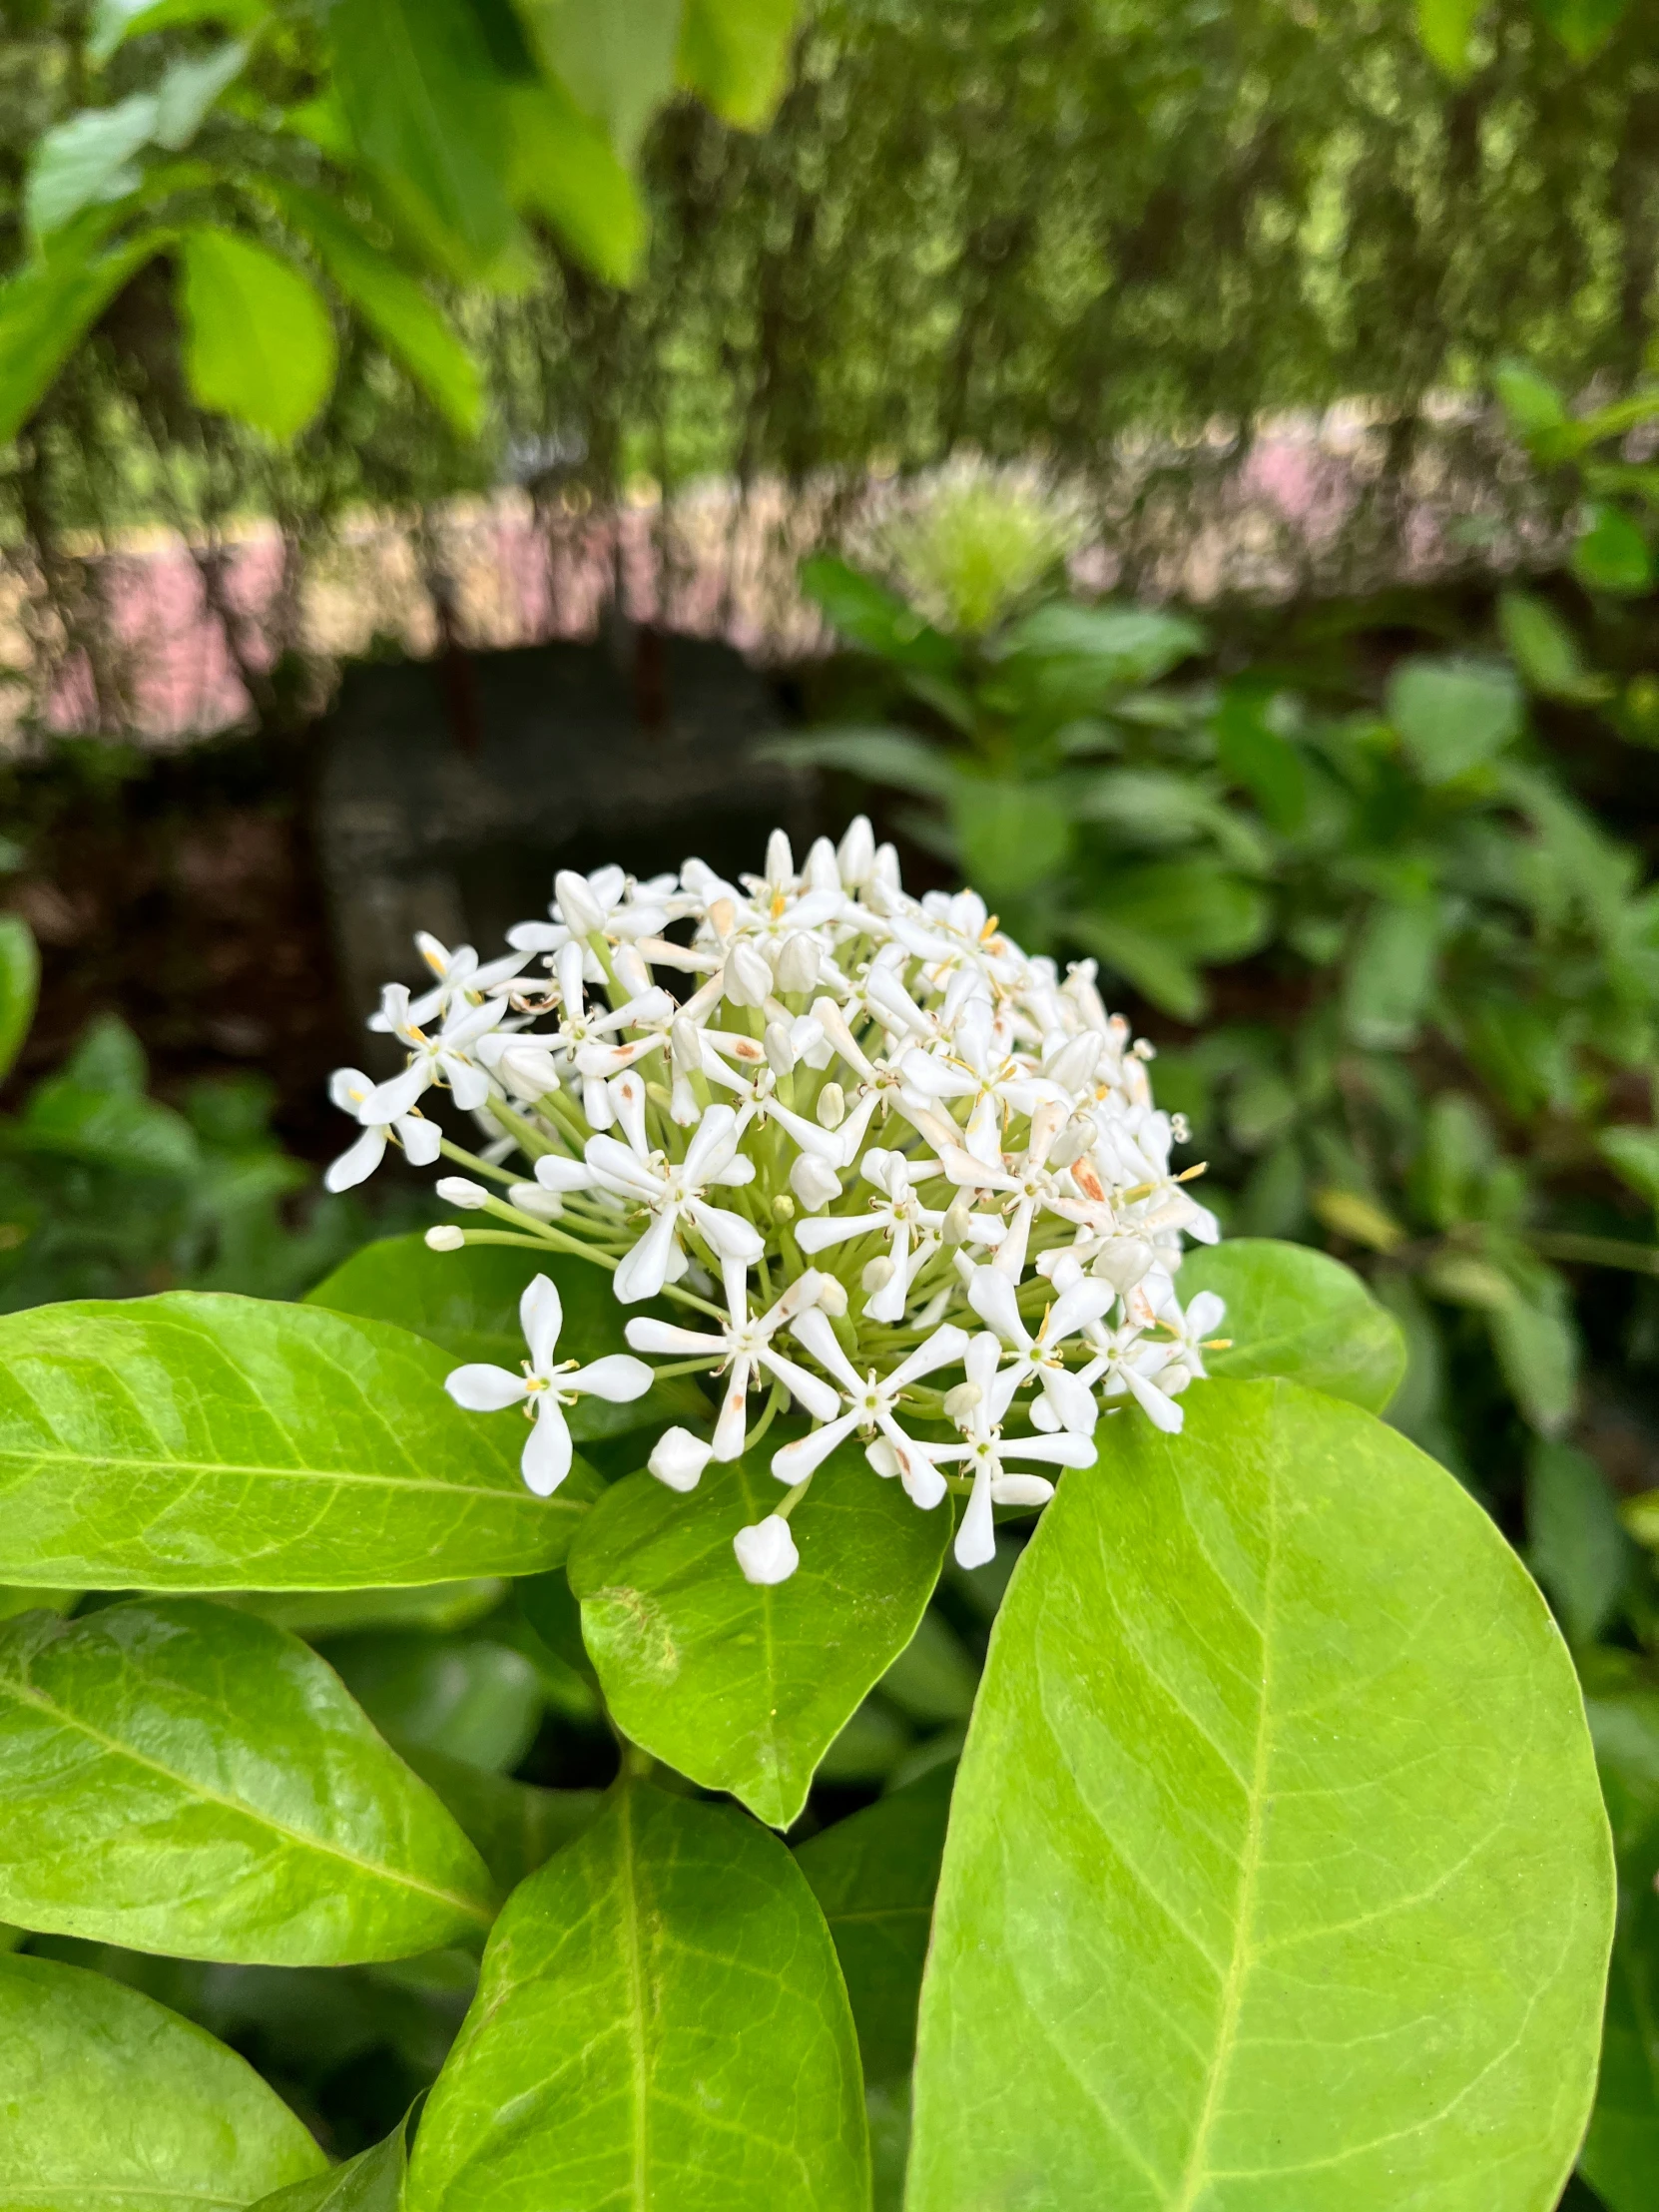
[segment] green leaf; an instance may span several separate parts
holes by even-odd
[[[1230,962],[1260,947],[1272,928],[1272,906],[1259,888],[1209,861],[1172,859],[1116,868],[1092,887],[1094,910],[1067,916],[1066,933],[1107,962],[1164,1009],[1190,1021],[1203,1011],[1204,993],[1192,965]]]
[[[267,13],[266,0],[95,0],[87,49],[88,61],[101,68],[127,39],[159,29],[213,22],[244,30],[254,28]]]
[[[1398,1324],[1373,1297],[1363,1280],[1344,1264],[1310,1247],[1268,1240],[1230,1239],[1220,1245],[1189,1250],[1179,1272],[1182,1303],[1205,1291],[1223,1298],[1228,1312],[1218,1334],[1232,1340],[1229,1349],[1204,1354],[1210,1376],[1239,1382],[1281,1377],[1382,1414],[1404,1377],[1407,1350]]]
[[[0,1580],[53,1586],[233,1589],[252,1583],[304,1590],[429,1583],[473,1575],[529,1572],[558,1564],[598,1482],[581,1459],[553,1498],[536,1499],[521,1484],[513,1426],[464,1414],[442,1390],[449,1358],[406,1332],[325,1312],[229,1296],[179,1293],[137,1302],[46,1307],[0,1317]]]
[[[1509,590],[1499,601],[1499,620],[1503,638],[1529,688],[1545,697],[1591,703],[1607,696],[1610,688],[1606,680],[1587,672],[1573,634],[1546,601],[1534,594]]]
[[[181,1178],[193,1176],[202,1164],[197,1135],[183,1116],[157,1101],[119,1091],[83,1088],[70,1073],[41,1083],[31,1094],[14,1136],[29,1151],[57,1156],[136,1177],[159,1176]]]
[[[545,83],[508,87],[508,121],[511,138],[510,187],[515,204],[538,212],[554,225],[568,247],[605,281],[620,285],[632,284],[639,273],[648,236],[647,216],[633,178],[616,155],[602,129],[583,117],[559,85]]]
[[[949,1810],[953,1770],[945,1766],[800,1845],[796,1860],[818,1899],[835,1944],[855,2022],[865,2080],[871,2084],[898,2080],[908,2073],[914,2052],[916,2012]]]
[[[1013,626],[1003,642],[1006,655],[1049,663],[1068,691],[1084,682],[1095,695],[1151,684],[1205,647],[1205,632],[1191,620],[1152,609],[1055,601],[1036,610]]]
[[[1419,773],[1431,786],[1449,782],[1501,752],[1519,735],[1523,722],[1522,700],[1512,673],[1504,664],[1469,660],[1417,658],[1403,662],[1388,681],[1387,714]]]
[[[950,800],[961,780],[960,771],[943,750],[909,733],[883,728],[837,728],[766,742],[755,749],[758,758],[836,770],[927,799]]]
[[[1187,1022],[1198,1020],[1208,1003],[1207,990],[1192,966],[1152,933],[1126,925],[1109,915],[1072,913],[1065,918],[1065,934],[1101,960],[1161,1009]]]
[[[250,2212],[401,2212],[407,2166],[406,2121],[380,2142],[324,2174],[290,2185],[261,2200]]]
[[[38,998],[40,968],[39,953],[31,930],[20,914],[0,914],[0,1078],[4,1077],[15,1063],[33,1021]]]
[[[948,1510],[918,1511],[897,1483],[874,1475],[857,1443],[844,1444],[825,1461],[790,1521],[802,1564],[786,1583],[757,1587],[744,1578],[731,1548],[737,1531],[775,1511],[784,1493],[768,1466],[779,1436],[742,1459],[708,1467],[695,1494],[683,1497],[644,1472],[614,1486],[594,1509],[567,1564],[571,1588],[581,1601],[584,1637],[616,1723],[634,1742],[707,1788],[729,1790],[772,1826],[785,1829],[800,1815],[819,1761],[869,1690],[913,1635],[939,1571],[951,1524]]]
[[[881,1695],[916,1723],[927,1726],[966,1721],[970,1715],[980,1670],[940,1612],[930,1608],[923,1616],[913,1637],[883,1674],[879,1687]]]
[[[265,188],[315,250],[324,270],[390,353],[409,373],[462,437],[475,437],[482,417],[483,395],[477,363],[438,307],[409,274],[365,241],[361,230],[322,195],[296,185],[273,180]]]
[[[28,264],[0,285],[0,445],[14,438],[42,400],[68,356],[121,287],[162,248],[167,234],[152,230],[108,252],[93,251],[99,242],[95,235],[84,241],[66,233],[49,259]],[[106,211],[94,210],[89,232],[96,232]]]
[[[1617,1506],[1601,1468],[1587,1454],[1565,1444],[1538,1439],[1528,1456],[1526,1487],[1527,1560],[1549,1597],[1569,1642],[1576,1646],[1594,1642],[1611,1620],[1631,1574],[1633,1545],[1618,1517]]]
[[[435,1749],[406,1744],[402,1749],[408,1762],[437,1795],[479,1853],[501,1893],[509,1893],[594,1820],[603,1800],[594,1790],[549,1790],[511,1780]]]
[[[28,1955],[0,1955],[0,2075],[7,2087],[0,2109],[0,2203],[19,2212],[214,2212],[239,2206],[324,2170],[325,2159],[301,2123],[242,2058],[202,2030],[141,1993],[103,1975]]]
[[[533,1741],[542,1713],[542,1695],[530,1660],[506,1645],[483,1638],[463,1640],[406,1629],[344,1637],[330,1643],[328,1660],[383,1734],[400,1744],[437,1751],[495,1772],[516,1767]]]
[[[1625,1183],[1659,1210],[1659,1129],[1617,1124],[1598,1131],[1596,1139],[1597,1149]]]
[[[155,143],[171,152],[180,152],[191,143],[218,98],[242,72],[250,57],[251,48],[242,41],[231,41],[202,56],[181,58],[170,65],[163,77],[156,96]]]
[[[451,1254],[434,1253],[413,1233],[364,1246],[307,1295],[306,1302],[337,1312],[394,1323],[442,1347],[459,1363],[488,1363],[517,1371],[525,1352],[517,1305],[525,1286],[538,1273],[546,1274],[559,1290],[564,1312],[560,1354],[587,1362],[627,1350],[624,1329],[629,1312],[617,1306],[606,1271],[573,1256],[530,1252],[508,1247],[470,1246]],[[644,1397],[622,1405],[584,1397],[567,1413],[572,1434],[579,1444],[673,1421],[707,1419],[710,1404],[695,1382],[684,1377],[657,1383]]]
[[[801,588],[819,606],[831,626],[864,651],[902,667],[944,678],[957,676],[960,666],[960,650],[884,585],[837,557],[820,554],[803,563],[800,573]]]
[[[1563,1280],[1542,1268],[1523,1283],[1507,1278],[1510,1294],[1487,1311],[1487,1329],[1505,1381],[1527,1421],[1541,1436],[1556,1437],[1570,1421],[1577,1403],[1579,1347],[1570,1298]]]
[[[1190,1396],[1183,1435],[1114,1420],[1097,1469],[1066,1476],[1017,1568],[999,1616],[955,1795],[920,2012],[908,2212],[958,2212],[965,2204],[1390,2212],[1406,2205],[1542,2212],[1564,2184],[1590,2104],[1614,1898],[1607,1828],[1572,1667],[1535,1588],[1488,1516],[1450,1475],[1369,1414],[1286,1383],[1214,1383]]]
[[[1376,1051],[1396,1051],[1414,1043],[1436,981],[1442,933],[1441,907],[1437,898],[1424,897],[1405,900],[1378,900],[1365,920],[1344,974],[1343,1009],[1346,1031],[1356,1043]]]
[[[1544,433],[1568,429],[1572,423],[1559,388],[1524,360],[1512,360],[1500,365],[1494,376],[1494,385],[1511,427],[1522,437],[1530,439]]]
[[[509,147],[502,83],[492,62],[480,11],[448,0],[336,0],[327,17],[333,42],[335,87],[358,148],[405,224],[453,276],[487,276],[513,243],[515,224],[507,190]]]
[[[1294,835],[1304,826],[1308,805],[1308,777],[1301,753],[1266,719],[1273,695],[1246,681],[1228,687],[1216,716],[1217,762],[1225,778],[1249,792],[1270,825],[1283,834]]]
[[[150,1077],[143,1045],[131,1028],[116,1015],[106,1015],[89,1024],[63,1068],[63,1077],[79,1089],[129,1097],[143,1096]]]
[[[477,1578],[414,1588],[372,1588],[337,1591],[245,1591],[225,1594],[222,1600],[312,1642],[368,1628],[424,1628],[451,1631],[467,1627],[498,1607],[506,1586],[500,1578]]]
[[[1593,58],[1609,40],[1628,12],[1628,0],[1532,0],[1535,11],[1575,61],[1582,63]]]
[[[158,124],[158,100],[155,94],[136,93],[110,108],[84,110],[43,134],[31,151],[23,197],[28,230],[37,241],[47,239],[93,203],[117,197],[137,183],[126,167],[152,140]]]
[[[1484,0],[1417,0],[1417,21],[1419,37],[1424,48],[1439,69],[1455,81],[1467,76],[1470,65],[1469,49],[1474,25]]]
[[[1571,555],[1571,570],[1588,589],[1625,597],[1641,596],[1653,588],[1654,562],[1651,548],[1639,527],[1616,505],[1598,502],[1590,507],[1586,526],[1574,542]]]
[[[477,1995],[421,2118],[407,2193],[407,2212],[549,2212],[552,2205],[658,2207],[695,2212],[868,2212],[868,2156],[854,2032],[831,1941],[806,1882],[786,1848],[732,1809],[622,1784],[595,1822],[509,1899],[486,1949]]]
[[[442,1807],[379,1738],[327,1665],[302,1643],[255,1617],[195,1599],[123,1603],[71,1622],[32,1612],[0,1627],[0,1788],[8,1809],[0,1840],[0,1916],[19,1925],[183,1956],[289,1965],[400,1957],[444,1944],[491,1920],[485,1867]]]
[[[724,120],[745,129],[757,129],[767,122],[782,96],[797,11],[796,0],[685,0],[676,69],[681,83],[701,96]]]
[[[1027,894],[1063,870],[1069,859],[1074,836],[1073,818],[1055,787],[959,775],[955,782],[949,809],[956,848],[967,876],[992,901]]]
[[[291,439],[311,421],[326,399],[336,367],[334,330],[325,305],[310,281],[291,264],[244,236],[202,224],[181,233],[181,311],[185,327],[184,359],[191,390],[199,405],[238,419],[281,442]]]
[[[518,9],[540,61],[563,85],[586,116],[603,125],[612,146],[625,163],[632,161],[648,120],[673,91],[682,12],[681,0],[614,0],[612,5],[597,9],[586,0],[517,0]]]
[[[1659,1903],[1653,1887],[1659,1864],[1659,1692],[1626,1653],[1590,1652],[1584,1654],[1585,1706],[1613,1831],[1620,1872],[1620,1916],[1609,1977],[1597,2098],[1579,2169],[1611,2212],[1653,2212],[1659,2201]]]

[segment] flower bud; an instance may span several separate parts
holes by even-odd
[[[1072,1039],[1044,1068],[1044,1075],[1067,1091],[1076,1092],[1091,1083],[1104,1041],[1097,1032],[1086,1031]]]
[[[795,877],[793,850],[788,834],[781,828],[772,830],[769,835],[766,854],[765,877],[768,883],[780,889],[791,885]]]
[[[649,1471],[667,1486],[679,1492],[688,1492],[696,1487],[712,1454],[712,1445],[680,1425],[666,1429],[653,1449],[647,1463]]]
[[[559,870],[555,877],[554,890],[562,919],[575,935],[582,937],[603,929],[606,917],[603,909],[595,897],[586,878],[573,870]]]
[[[825,1274],[821,1279],[817,1300],[818,1307],[833,1320],[844,1317],[848,1308],[848,1296],[844,1285],[836,1278]]]
[[[776,1585],[790,1578],[799,1566],[799,1553],[786,1519],[774,1513],[759,1523],[742,1528],[734,1539],[733,1548],[745,1577],[751,1584],[763,1586]]]
[[[446,1176],[438,1179],[435,1185],[436,1194],[441,1201],[462,1210],[473,1211],[485,1209],[491,1194],[482,1186],[464,1177]]]
[[[794,993],[806,993],[818,983],[822,966],[820,951],[816,943],[802,932],[796,932],[786,940],[777,964],[777,982],[780,989]]]
[[[631,999],[639,998],[653,991],[653,981],[649,966],[635,944],[623,942],[616,946],[613,957],[613,967],[618,980]],[[665,998],[667,993],[657,993]]]
[[[459,1226],[451,1224],[433,1226],[425,1234],[424,1242],[427,1248],[435,1252],[453,1252],[464,1248],[465,1238]]]
[[[810,1153],[800,1152],[792,1165],[789,1176],[790,1187],[807,1212],[817,1212],[840,1195],[840,1183],[834,1172],[827,1163]]]
[[[1086,1115],[1076,1115],[1069,1121],[1056,1138],[1048,1155],[1047,1166],[1057,1172],[1072,1165],[1087,1153],[1095,1140],[1097,1132],[1092,1118]]]
[[[563,1200],[559,1194],[529,1183],[517,1183],[510,1186],[506,1194],[509,1203],[519,1211],[540,1220],[557,1220],[563,1213]]]
[[[946,1392],[943,1401],[943,1407],[946,1417],[957,1422],[962,1421],[981,1400],[982,1394],[980,1387],[971,1382],[965,1382]]]
[[[763,1037],[763,1044],[767,1060],[775,1075],[781,1078],[790,1075],[796,1063],[796,1056],[789,1029],[784,1023],[775,1020],[767,1023]]]
[[[875,851],[872,830],[867,817],[859,814],[849,825],[838,845],[836,855],[841,883],[848,889],[856,889],[868,879],[874,865]]]
[[[844,1091],[838,1083],[832,1081],[825,1085],[819,1096],[816,1108],[816,1118],[822,1127],[831,1130],[837,1128],[844,1117],[845,1109]]]
[[[1093,1260],[1091,1273],[1108,1282],[1121,1294],[1126,1294],[1142,1281],[1152,1265],[1153,1256],[1149,1247],[1134,1239],[1120,1239],[1107,1244]]]
[[[1192,1373],[1182,1362],[1175,1362],[1160,1371],[1154,1379],[1157,1386],[1167,1395],[1174,1396],[1185,1390],[1192,1381]]]
[[[842,888],[834,844],[826,836],[821,835],[814,842],[809,852],[803,872],[806,885],[816,891],[838,891]]]
[[[703,1064],[700,1034],[696,1024],[683,1014],[673,1022],[670,1032],[673,1064],[676,1075],[686,1075],[701,1070]]]
[[[545,1045],[527,1039],[507,1044],[500,1053],[496,1071],[508,1092],[521,1099],[535,1101],[559,1089],[558,1072],[551,1053]]]
[[[867,1462],[875,1473],[884,1479],[891,1479],[897,1476],[900,1470],[897,1455],[892,1445],[885,1437],[877,1436],[866,1444],[864,1454]]]
[[[773,991],[772,971],[763,956],[751,944],[738,943],[726,959],[724,995],[731,1003],[741,1006],[762,1006]]]
[[[796,1200],[789,1193],[777,1193],[773,1199],[772,1208],[774,1218],[780,1221],[792,1221],[797,1211]]]
[[[868,1262],[863,1269],[860,1278],[862,1288],[867,1295],[875,1295],[891,1281],[894,1273],[894,1264],[890,1257],[880,1255]]]
[[[971,1209],[967,1192],[958,1192],[945,1213],[941,1233],[945,1245],[961,1246],[970,1234]]]

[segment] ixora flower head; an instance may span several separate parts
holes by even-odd
[[[1153,1105],[1146,1047],[1101,1002],[1092,961],[1066,968],[1020,951],[974,893],[906,895],[895,856],[858,818],[837,846],[820,838],[799,868],[787,836],[773,832],[762,872],[731,884],[699,860],[641,885],[616,868],[559,876],[549,920],[517,924],[502,960],[420,941],[439,986],[418,1001],[390,985],[375,1025],[403,1045],[408,1067],[378,1083],[342,1070],[332,1094],[360,1127],[330,1180],[359,1181],[393,1142],[418,1166],[444,1155],[469,1172],[438,1181],[440,1198],[485,1222],[429,1231],[432,1249],[452,1252],[478,1237],[584,1258],[609,1273],[632,1353],[558,1362],[561,1301],[542,1275],[523,1294],[524,1372],[466,1365],[447,1379],[456,1402],[482,1412],[520,1404],[533,1422],[522,1465],[530,1489],[548,1495],[572,1464],[566,1407],[583,1394],[630,1401],[653,1385],[645,1353],[708,1382],[708,1420],[661,1433],[649,1469],[675,1491],[695,1492],[706,1468],[757,1449],[780,1413],[806,1416],[806,1431],[775,1440],[769,1463],[786,1494],[733,1544],[743,1574],[761,1585],[786,1581],[800,1561],[789,1518],[830,1453],[849,1443],[924,1512],[960,1497],[956,1557],[969,1567],[990,1558],[994,1506],[1039,1506],[1060,1468],[1091,1465],[1102,1416],[1145,1417],[1172,1432],[1222,1304],[1208,1293],[1184,1309],[1175,1290],[1185,1236],[1213,1243],[1218,1227],[1169,1162],[1180,1127]],[[487,1132],[477,1156],[442,1135],[429,1110],[444,1091]]]

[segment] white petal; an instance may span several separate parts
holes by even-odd
[[[695,1488],[712,1454],[710,1444],[682,1426],[675,1425],[666,1430],[653,1449],[647,1463],[650,1472],[671,1489],[684,1493]]]
[[[358,1106],[358,1118],[365,1123],[389,1123],[406,1114],[432,1083],[433,1075],[428,1061],[423,1056],[400,1075],[374,1087]]]
[[[1045,1398],[1066,1430],[1085,1436],[1092,1434],[1098,1418],[1098,1409],[1092,1394],[1075,1373],[1044,1368],[1039,1375]]]
[[[549,1393],[539,1400],[530,1433],[521,1455],[521,1474],[528,1488],[536,1495],[545,1497],[553,1493],[568,1474],[572,1459],[571,1436],[563,1410]]]
[[[499,1410],[522,1400],[528,1392],[529,1384],[525,1377],[488,1364],[470,1364],[451,1372],[445,1380],[445,1388],[456,1403],[468,1410],[483,1412]]]
[[[972,1493],[955,1536],[954,1555],[958,1564],[965,1569],[972,1569],[988,1563],[995,1555],[994,1523],[989,1478],[982,1466],[975,1476]]]
[[[1082,1328],[1102,1318],[1114,1301],[1116,1293],[1112,1284],[1096,1279],[1086,1278],[1062,1289],[1046,1320],[1043,1335],[1044,1344],[1056,1345]]]
[[[751,1263],[760,1258],[765,1249],[765,1239],[753,1223],[730,1210],[714,1207],[694,1199],[686,1210],[718,1256]]]
[[[1018,1312],[1016,1287],[1007,1275],[990,1266],[975,1269],[967,1285],[968,1299],[975,1313],[1007,1343],[1022,1350],[1028,1347],[1031,1340]]]
[[[1054,1494],[1054,1484],[1045,1478],[1033,1475],[1006,1472],[993,1478],[990,1485],[993,1502],[1008,1506],[1045,1504]]]
[[[1186,1311],[1187,1331],[1195,1338],[1202,1339],[1210,1334],[1224,1322],[1226,1311],[1225,1302],[1214,1292],[1201,1292],[1194,1297]]]
[[[443,1054],[441,1059],[456,1105],[466,1111],[473,1111],[483,1106],[490,1096],[490,1081],[482,1069],[451,1054]]]
[[[532,1367],[538,1374],[546,1374],[551,1367],[562,1323],[562,1303],[556,1287],[548,1277],[538,1274],[523,1291],[519,1304],[520,1324],[530,1353]]]
[[[669,1354],[695,1355],[705,1353],[717,1358],[724,1357],[727,1347],[725,1338],[690,1331],[649,1317],[632,1317],[625,1326],[626,1341],[635,1351],[660,1355]]]
[[[826,1381],[814,1376],[791,1360],[768,1347],[760,1355],[761,1363],[786,1385],[793,1397],[819,1420],[833,1419],[840,1404],[839,1395]]]
[[[333,1070],[328,1083],[328,1096],[335,1106],[356,1117],[360,1104],[375,1087],[371,1079],[358,1069],[343,1067]]]
[[[773,1456],[770,1469],[775,1477],[786,1484],[794,1485],[816,1470],[855,1427],[860,1416],[854,1410],[780,1448]]]
[[[1090,1438],[1066,1432],[1046,1436],[1005,1438],[997,1446],[1003,1458],[1021,1458],[1042,1463],[1081,1467],[1094,1464],[1097,1454],[1096,1447]]]
[[[573,1371],[561,1380],[561,1388],[584,1395],[594,1395],[615,1403],[630,1402],[642,1396],[652,1386],[654,1372],[645,1362],[624,1354],[612,1354]]]
[[[803,1251],[815,1253],[880,1229],[883,1217],[872,1212],[850,1217],[817,1218],[799,1223],[796,1230],[797,1241]]]
[[[362,1183],[379,1165],[386,1147],[386,1129],[382,1126],[367,1127],[346,1151],[331,1163],[323,1178],[326,1190],[337,1194]]]
[[[829,1317],[821,1308],[815,1307],[801,1314],[791,1325],[792,1334],[847,1390],[857,1390],[860,1381],[835,1335]]]
[[[734,1539],[734,1550],[745,1577],[752,1584],[762,1586],[777,1585],[789,1579],[799,1567],[799,1553],[787,1522],[782,1516],[774,1514],[759,1523],[741,1529]]]
[[[714,1433],[714,1456],[719,1461],[728,1462],[741,1456],[747,1432],[747,1408],[749,1388],[755,1362],[746,1358],[737,1360],[725,1381],[719,1414]]]
[[[955,1363],[963,1357],[970,1341],[967,1332],[952,1324],[946,1324],[939,1328],[890,1373],[884,1386],[891,1388],[917,1379],[941,1367]]]
[[[422,1116],[412,1113],[398,1118],[395,1127],[409,1163],[417,1167],[428,1167],[439,1157],[443,1135],[437,1124]]]
[[[561,1194],[594,1189],[596,1181],[594,1169],[585,1162],[553,1154],[546,1154],[536,1161],[534,1170],[536,1181],[545,1189]]]
[[[633,1304],[657,1296],[667,1280],[671,1257],[675,1249],[677,1216],[670,1211],[659,1215],[619,1265],[613,1278],[614,1295],[621,1304]]]
[[[1183,1408],[1135,1372],[1134,1368],[1126,1363],[1119,1369],[1130,1391],[1158,1428],[1167,1433],[1178,1433],[1184,1425]]]

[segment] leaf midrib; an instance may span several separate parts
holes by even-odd
[[[205,1461],[166,1456],[152,1457],[96,1451],[19,1451],[0,1446],[0,1478],[11,1465],[27,1469],[47,1464],[112,1466],[124,1470],[174,1472],[195,1475],[254,1476],[374,1486],[403,1490],[424,1490],[476,1500],[494,1499],[515,1504],[524,1501],[514,1488],[446,1481],[428,1476],[405,1476],[350,1469],[330,1469],[223,1459]],[[567,1511],[586,1511],[588,1500],[555,1496],[535,1502]]]
[[[485,1908],[419,1878],[376,1863],[284,1823],[246,1802],[222,1794],[113,1738],[43,1694],[12,1679],[0,1680],[0,1695],[36,1708],[60,1724],[89,1738],[112,1756],[158,1776],[206,1804],[220,1808],[298,1847],[341,1862],[366,1875],[449,1906],[486,1929],[493,1925],[493,1915]]]
[[[1271,1750],[1270,1716],[1273,1687],[1273,1627],[1275,1582],[1279,1544],[1279,1480],[1271,1469],[1268,1478],[1268,1523],[1261,1623],[1261,1682],[1233,1941],[1222,1992],[1215,2047],[1205,2087],[1205,2094],[1178,2194],[1170,2201],[1169,2212],[1192,2212],[1211,2177],[1210,2147],[1235,2049],[1246,1980],[1255,1961],[1254,1926],[1264,1847],[1264,1815]]]

